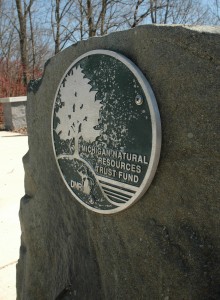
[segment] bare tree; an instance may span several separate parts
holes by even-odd
[[[126,22],[125,16],[129,15],[131,9],[130,4],[130,0],[126,1],[114,0],[78,0],[80,3],[80,16],[83,17],[83,22],[80,23],[81,33],[83,30],[83,34],[81,34],[81,37],[89,37],[98,36],[106,34],[111,31],[116,30],[122,27]]]
[[[6,1],[1,0],[0,3],[0,60],[6,59],[10,59],[11,53],[12,53],[13,41],[15,33],[15,29],[12,25],[11,23],[11,19],[14,19],[14,14],[13,10],[10,5],[6,5]]]
[[[220,23],[220,0],[210,0],[209,3],[209,10],[212,17],[212,24],[215,25],[219,25]]]
[[[13,4],[5,0],[1,0],[0,3],[0,93],[1,97],[4,97],[14,95],[15,90],[16,88],[14,84],[16,82],[18,86],[19,78],[18,80],[19,74],[19,70],[18,61],[20,56],[19,49],[16,37],[17,35],[14,25],[16,18],[14,14],[14,9]]]
[[[84,31],[84,24],[86,17],[85,10],[84,12],[83,0],[78,0],[78,14],[76,9],[75,13],[75,17],[78,22],[79,26],[80,41],[81,40],[83,40],[85,32]]]
[[[32,15],[30,9],[28,12],[30,28],[30,39],[31,43],[32,57],[32,79],[36,78],[35,77],[35,73],[36,59],[35,42],[35,38],[33,24]]]
[[[201,1],[197,0],[133,0],[133,4],[131,0],[132,14],[127,21],[128,27],[135,27],[141,24],[200,24],[209,23],[209,16],[208,7],[204,5]]]
[[[145,0],[138,0],[135,7],[133,18],[133,23],[131,26],[132,28],[137,26],[138,25],[145,19],[149,16],[151,17],[152,24],[153,23],[157,23],[157,11],[160,9],[162,9],[168,5],[166,4],[168,3],[164,4],[165,1],[150,0],[145,3]],[[168,1],[170,0],[166,1],[166,2],[170,2]]]
[[[107,32],[107,28],[105,27],[106,23],[105,24],[107,11],[109,11],[114,4],[115,6],[115,1],[106,0],[102,0],[98,3],[92,2],[91,0],[87,0],[86,14],[87,16],[88,25],[89,37],[96,36],[99,30],[99,35],[103,35]],[[109,13],[108,16],[110,16]]]
[[[38,0],[27,3],[27,1],[18,1],[18,3],[14,0],[0,0],[0,56],[1,68],[0,72],[1,82],[5,87],[3,88],[5,96],[16,95],[16,93],[23,94],[25,93],[25,87],[30,78],[34,79],[40,76],[42,71],[42,67],[45,62],[47,56],[51,56],[50,51],[50,44],[48,41],[48,31],[45,27],[45,25],[42,21],[42,11],[40,11],[42,1]],[[18,13],[18,8],[19,10],[19,16]],[[39,20],[40,17],[41,23]]]
[[[74,7],[75,1],[73,0],[51,0],[51,24],[54,42],[55,44],[55,54],[62,50],[65,46],[68,41],[73,37],[74,33],[76,30],[76,26],[74,22],[74,20],[70,12]]]
[[[168,19],[168,23],[173,24],[183,24],[198,25],[205,24],[209,18],[208,7],[202,4],[200,0],[185,0],[187,1],[179,0],[175,0],[177,1],[172,0],[171,2]]]
[[[52,55],[51,38],[51,30],[46,27],[46,21],[48,13],[45,13],[45,9],[44,4],[40,0],[36,0],[33,4],[31,8],[28,13],[27,28],[27,42],[28,56],[29,76],[33,79],[39,78],[39,73],[43,66],[47,58]]]
[[[26,87],[28,80],[27,70],[28,68],[28,58],[27,39],[27,17],[30,12],[31,7],[34,1],[35,0],[29,0],[29,3],[26,2],[26,0],[15,0],[16,4],[18,17],[19,22],[18,35],[19,33],[20,48],[21,60],[23,72],[23,82]]]
[[[4,61],[4,70],[7,70],[7,62],[8,64],[8,71],[11,60],[15,60],[19,61],[19,55],[21,61],[23,81],[25,85],[30,77],[34,78],[38,75],[36,70],[40,69],[53,48],[56,54],[71,43],[91,37],[96,36],[101,36],[110,32],[135,27],[142,24],[220,24],[220,0],[209,0],[208,5],[204,5],[200,0],[51,0],[50,2],[42,0],[0,0],[0,61]],[[48,16],[50,20],[48,23]]]
[[[215,0],[215,4],[214,2],[215,8],[215,14],[217,18],[219,24],[220,22],[220,0]]]

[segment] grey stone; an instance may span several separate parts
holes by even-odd
[[[151,26],[141,26],[132,30],[110,34],[100,38],[95,38],[75,44],[55,56],[47,63],[42,80],[31,86],[28,96],[27,114],[29,141],[29,152],[24,158],[26,196],[21,199],[20,218],[22,233],[21,240],[20,257],[17,267],[17,300],[92,299],[105,299],[220,299],[220,247],[219,232],[220,224],[219,193],[219,138],[220,60],[220,29],[216,27]],[[53,102],[58,84],[67,67],[81,54],[93,49],[109,49],[123,54],[132,60],[143,72],[153,88],[161,115],[163,140],[160,162],[154,179],[148,191],[134,206],[120,213],[112,215],[102,215],[89,211],[74,199],[64,185],[55,162],[52,146],[51,133],[51,118]]]
[[[15,97],[11,98],[2,98],[0,102],[2,102],[3,107],[3,111],[4,129],[9,130],[15,130],[28,127],[27,126],[26,115],[26,104],[27,104],[26,100],[23,99],[27,97]],[[23,98],[20,101],[19,98]],[[4,100],[4,99],[5,99],[5,103]]]

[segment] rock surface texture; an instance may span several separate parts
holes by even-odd
[[[36,300],[73,299],[88,300],[143,299],[147,300],[168,299],[202,300],[209,299],[220,299],[220,242],[219,235],[220,223],[219,194],[219,110],[220,88],[220,30],[214,27],[148,26],[141,26],[134,29],[84,41],[69,47],[48,61],[41,81],[32,83],[29,87],[27,114],[29,141],[29,151],[23,159],[25,171],[25,187],[26,195],[21,199],[20,218],[22,232],[19,262],[17,266],[17,300]],[[54,97],[61,78],[70,64],[82,54],[95,49],[106,49],[118,52],[130,58],[142,71],[150,83],[156,97],[161,116],[162,130],[162,146],[160,162],[154,179],[148,191],[135,205],[124,211],[113,215],[103,215],[91,212],[74,199],[64,184],[57,167],[53,152],[51,133],[51,119]]]

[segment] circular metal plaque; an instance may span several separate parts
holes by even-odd
[[[127,58],[115,52],[104,50],[94,50],[81,56],[72,63],[63,76],[57,90],[54,102],[52,117],[52,141],[57,165],[64,182],[71,193],[80,203],[89,209],[99,213],[106,214],[118,212],[127,208],[140,198],[146,191],[152,180],[156,170],[159,158],[161,145],[161,131],[160,118],[155,98],[149,83],[139,69]]]

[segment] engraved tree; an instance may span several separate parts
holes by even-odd
[[[86,78],[80,66],[77,68],[75,67],[70,70],[64,79],[60,88],[59,93],[59,109],[56,115],[59,119],[59,122],[55,130],[59,136],[61,140],[69,140],[71,146],[74,140],[74,153],[73,158],[79,158],[79,148],[78,146],[80,137],[83,137],[84,141],[89,142],[93,142],[100,134],[100,130],[97,128],[99,124],[99,118],[100,110],[102,106],[101,101],[96,99],[96,95],[97,91],[93,91],[91,85],[89,84],[90,80]]]

